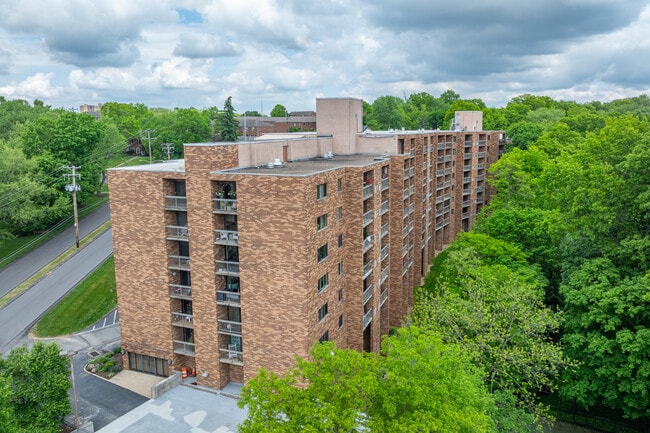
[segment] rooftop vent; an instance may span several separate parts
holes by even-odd
[[[282,161],[278,158],[275,158],[273,164],[275,166],[281,167],[283,165]]]
[[[275,167],[274,163],[275,162],[271,161],[267,163],[267,168],[271,168],[271,169]]]

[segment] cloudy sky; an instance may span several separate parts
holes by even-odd
[[[291,110],[313,110],[316,96],[353,96],[372,102],[376,97],[388,94],[401,97],[424,91],[436,96],[450,88],[465,98],[482,98],[488,106],[503,106],[510,98],[527,92],[565,100],[606,101],[650,92],[650,3],[642,0],[471,0],[460,2],[443,0],[7,0],[0,0],[0,94],[8,99],[44,100],[49,106],[69,108],[109,101],[136,102],[162,107],[223,107],[224,100],[231,94],[237,111],[262,110],[267,114],[278,102]]]

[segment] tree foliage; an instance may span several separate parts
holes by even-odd
[[[240,427],[239,432],[275,431],[280,432],[346,432],[358,430],[408,432],[483,432],[494,431],[491,416],[495,406],[480,380],[480,376],[457,345],[445,344],[437,337],[413,327],[400,330],[397,334],[386,339],[383,344],[383,355],[338,349],[331,343],[316,344],[312,349],[309,360],[298,358],[296,367],[282,378],[264,369],[243,388],[239,407],[248,406],[248,417]]]
[[[0,418],[0,430],[10,432],[36,431],[46,433],[58,433],[60,423],[65,415],[70,414],[71,408],[68,393],[70,388],[68,360],[59,354],[60,348],[56,343],[49,343],[35,342],[32,348],[28,349],[24,346],[11,350],[6,359],[0,359]]]
[[[228,141],[236,141],[239,135],[239,124],[235,116],[235,112],[232,103],[232,98],[230,95],[226,100],[224,104],[224,108],[221,123],[222,126],[221,133],[223,140]]]
[[[271,117],[288,117],[288,112],[285,106],[281,104],[276,104],[271,111],[270,114]]]

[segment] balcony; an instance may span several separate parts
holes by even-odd
[[[436,186],[436,190],[440,190],[448,187],[452,184],[451,183],[450,181],[446,181],[444,182],[438,182]]]
[[[372,298],[374,290],[374,285],[369,285],[363,293],[363,297],[362,304],[364,305]]]
[[[214,201],[213,213],[226,214],[237,214],[237,199],[230,199],[216,198],[212,200]]]
[[[236,306],[234,307],[240,306],[241,302],[241,297],[239,292],[225,291],[216,291],[216,299],[218,305],[231,306]]]
[[[479,193],[480,193],[484,191],[484,187],[482,186],[477,186],[476,190],[478,194]]]
[[[463,183],[467,183],[471,182],[471,177],[469,176],[467,176],[463,178]]]
[[[462,215],[462,219],[465,219],[470,217],[470,212],[463,212]]]
[[[481,170],[485,168],[485,164],[483,163],[479,163],[476,168],[479,170]]]
[[[386,201],[382,202],[380,212],[381,216],[382,215],[388,212],[389,208],[389,203],[387,199]]]
[[[445,145],[445,149],[451,149],[452,147],[452,142],[446,142]]]
[[[168,255],[168,268],[175,270],[185,270],[190,271],[190,259],[188,256]]]
[[[373,267],[373,263],[372,262],[368,262],[364,264],[363,269],[363,277],[364,279],[368,277],[372,272]]]
[[[463,189],[462,192],[463,196],[468,195],[470,194],[471,190],[469,189]]]
[[[388,297],[388,289],[386,288],[381,292],[380,297],[379,304],[380,308],[386,301]]]
[[[472,166],[470,165],[465,165],[464,164],[463,169],[464,172],[471,171]]]
[[[478,158],[484,158],[485,156],[485,152],[478,152],[477,154]]]
[[[219,319],[218,322],[218,332],[224,334],[242,336],[242,323],[238,322],[223,320]]]
[[[164,206],[166,210],[170,210],[179,211],[177,210],[186,211],[187,209],[187,198],[184,196],[164,196]]]
[[[239,262],[226,261],[216,260],[216,268],[217,266],[216,273],[217,275],[230,276],[239,276]]]
[[[363,241],[363,251],[364,253],[370,249],[373,245],[372,238],[372,236],[367,236]]]
[[[177,340],[173,340],[173,352],[177,354],[188,356],[195,356],[195,345],[196,344]]]
[[[215,229],[215,238],[214,243],[220,245],[229,245],[238,246],[238,231],[223,230]]]
[[[408,179],[409,175],[409,170],[410,169],[406,168],[404,170],[404,179]]]
[[[471,148],[472,146],[472,141],[470,140],[468,140],[464,142],[464,147],[467,148]]]
[[[470,153],[465,153],[463,159],[466,160],[471,160],[472,158],[472,154]]]
[[[470,205],[471,204],[471,200],[465,200],[462,202],[462,206],[465,207]]]
[[[438,143],[437,145],[437,149],[440,150],[444,150],[445,146],[445,143]]]
[[[188,226],[184,226],[166,225],[166,238],[169,240],[184,241],[188,241]]]
[[[475,201],[476,204],[482,204],[484,203],[484,199],[482,198],[477,198]]]
[[[372,320],[372,309],[371,309],[363,315],[363,328],[365,331],[365,328],[369,325]]]
[[[477,181],[484,181],[485,177],[483,174],[481,174],[477,176]]]
[[[188,328],[193,328],[193,315],[180,312],[172,312],[172,325],[177,326]]]
[[[402,257],[406,256],[407,252],[408,254],[409,249],[408,244],[404,244],[406,245],[403,245],[402,250]]]
[[[176,299],[181,299],[192,300],[192,291],[190,286],[183,285],[177,284],[169,284],[170,293],[170,297]]]
[[[220,362],[237,365],[243,365],[243,352],[227,349],[219,349],[220,355]]]
[[[371,210],[366,212],[363,215],[363,227],[365,227],[370,224],[373,220],[373,211]]]
[[[388,178],[383,178],[381,181],[381,187],[382,191],[388,190],[389,187],[389,183]]]
[[[409,214],[409,206],[407,205],[406,204],[403,210],[403,218],[406,218]]]
[[[381,249],[380,256],[380,260],[384,261],[383,260],[387,257],[388,257],[388,245],[384,245]]]
[[[388,278],[388,268],[385,268],[381,270],[381,274],[380,278],[379,285],[383,284]]]
[[[410,176],[414,176],[415,171],[414,167],[410,167],[409,170],[409,174]]]
[[[381,229],[381,233],[380,235],[382,238],[388,234],[388,223],[386,223],[382,225]]]
[[[485,140],[479,140],[478,143],[479,147],[484,146],[485,146],[486,142]]]
[[[409,194],[412,195],[414,194],[414,187],[412,184],[409,188]]]
[[[373,185],[371,184],[363,187],[363,198],[364,200],[369,198],[372,197],[373,193]]]

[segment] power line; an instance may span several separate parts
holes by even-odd
[[[80,167],[71,166],[67,166],[63,168],[71,169],[71,174],[64,174],[64,178],[72,178],[72,184],[66,185],[65,189],[72,193],[74,223],[75,234],[76,246],[78,249],[80,245],[79,238],[78,215],[77,209],[77,205],[76,192],[81,189],[76,183],[76,178],[81,175],[75,172],[75,170]]]

